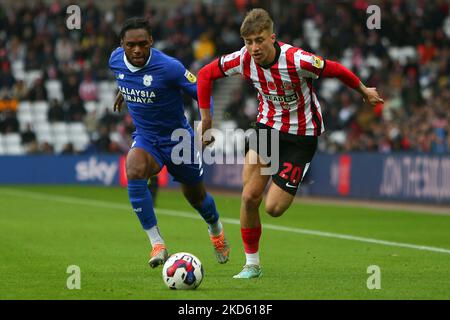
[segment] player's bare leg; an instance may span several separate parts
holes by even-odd
[[[181,184],[182,188],[182,192],[191,205],[193,207],[198,211],[208,225],[208,230],[211,241],[213,245],[216,258],[219,263],[226,263],[229,258],[230,247],[224,233],[223,227],[220,221],[218,212],[217,212],[214,200],[210,194],[206,190],[203,182],[197,183],[199,184],[191,185]]]
[[[168,257],[168,252],[159,231],[156,218],[153,207],[152,199],[147,184],[148,178],[158,173],[162,169],[154,158],[147,152],[143,149],[139,148],[132,148],[127,155],[126,166],[126,170],[128,181],[128,191],[131,204],[140,221],[143,228],[149,237],[152,247],[149,263],[150,267],[154,268],[164,263]]]
[[[269,189],[265,202],[265,209],[267,213],[273,217],[279,217],[289,208],[292,203],[295,196],[287,192],[279,187],[279,186],[272,182]]]
[[[156,174],[161,170],[161,168],[155,159],[147,152],[143,149],[139,148],[133,148],[127,153],[126,166],[126,173],[128,179],[147,179]]]
[[[259,213],[259,207],[262,201],[265,188],[271,176],[261,175],[261,169],[265,166],[257,154],[254,150],[249,150],[246,156],[243,171],[243,186],[240,216],[241,230],[241,234],[244,245],[246,259],[246,263],[242,271],[233,277],[246,279],[260,277],[261,271],[259,257],[259,241],[261,234],[261,225]]]

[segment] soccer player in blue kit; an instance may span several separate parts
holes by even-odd
[[[128,195],[132,207],[149,238],[152,246],[149,263],[150,267],[154,268],[164,263],[168,257],[168,252],[158,227],[151,196],[147,186],[148,179],[158,173],[164,165],[175,180],[181,183],[182,192],[192,207],[198,211],[207,224],[209,235],[214,247],[216,258],[220,264],[228,261],[230,248],[225,237],[213,197],[205,190],[201,160],[176,165],[171,157],[172,149],[180,142],[171,140],[172,131],[182,128],[189,132],[191,139],[191,156],[200,157],[199,151],[194,148],[194,134],[184,114],[183,92],[197,100],[196,77],[192,74],[177,60],[152,47],[153,43],[151,26],[147,20],[142,18],[131,18],[125,22],[120,33],[121,46],[112,52],[109,62],[109,67],[114,73],[120,93],[127,105],[136,129],[133,135],[133,142],[126,158],[126,172],[128,180]],[[120,104],[116,101],[113,109],[120,108]]]

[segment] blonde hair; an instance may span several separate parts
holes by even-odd
[[[269,13],[265,10],[260,8],[256,8],[248,12],[242,23],[240,30],[241,37],[244,37],[255,34],[258,34],[266,30],[268,30],[272,35],[273,31],[273,22],[269,15]]]

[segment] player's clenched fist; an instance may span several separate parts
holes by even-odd
[[[201,139],[202,147],[210,146],[214,143],[215,139],[209,132],[207,132],[212,126],[212,120],[207,118],[206,119],[202,119],[198,127],[197,128],[197,133]]]
[[[215,140],[213,136],[206,131],[212,128],[212,117],[209,109],[200,109],[201,117],[201,122],[198,127],[197,129],[197,133],[200,137],[202,145],[202,147],[211,146]]]

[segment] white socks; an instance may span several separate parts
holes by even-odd
[[[257,253],[251,253],[253,254],[247,253],[245,253],[246,257],[246,265],[258,265],[260,264],[259,255],[259,251],[255,252]]]
[[[147,234],[150,240],[152,247],[156,244],[164,244],[164,240],[162,238],[157,225],[156,225],[151,228],[145,231]]]

